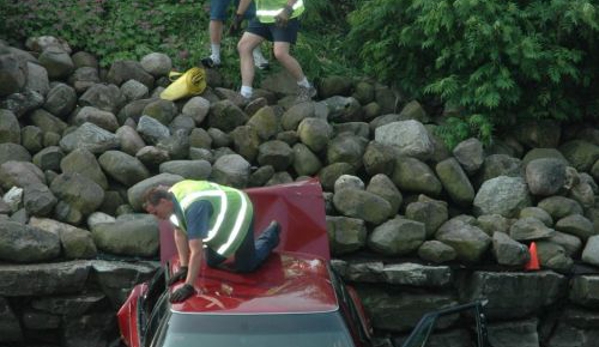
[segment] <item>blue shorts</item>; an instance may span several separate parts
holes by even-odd
[[[231,0],[210,0],[210,19],[213,20],[223,21],[224,22],[227,18],[227,9],[231,2]],[[245,19],[249,19],[254,18],[256,13],[254,1],[252,1],[246,12],[244,16]],[[239,4],[239,0],[234,0],[235,10]]]
[[[289,20],[286,27],[284,28],[278,26],[274,23],[261,23],[257,18],[253,18],[250,22],[246,30],[246,32],[252,33],[272,42],[286,42],[295,45],[300,25],[298,18],[294,18]]]

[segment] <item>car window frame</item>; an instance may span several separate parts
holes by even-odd
[[[342,306],[340,310],[344,320],[348,326],[357,331],[359,342],[362,344],[370,345],[372,337],[364,319],[360,313],[354,300],[345,283],[339,274],[334,269],[330,268],[331,278],[331,282],[341,305]]]

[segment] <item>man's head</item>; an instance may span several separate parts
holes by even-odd
[[[158,186],[153,188],[146,192],[144,196],[143,203],[144,209],[149,213],[155,216],[160,219],[168,219],[172,215],[174,206],[173,205],[172,194],[167,186]]]

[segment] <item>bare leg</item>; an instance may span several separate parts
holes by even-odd
[[[301,81],[305,76],[301,67],[297,60],[289,53],[290,48],[290,44],[286,42],[274,42],[274,56],[287,70],[297,81]]]
[[[264,41],[264,38],[257,35],[251,33],[245,32],[242,37],[238,43],[237,47],[240,57],[240,67],[242,79],[242,86],[246,86],[250,87],[252,86],[255,74],[254,60],[252,52],[257,46]]]

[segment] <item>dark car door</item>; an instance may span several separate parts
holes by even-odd
[[[351,332],[357,346],[369,346],[371,342],[372,329],[367,318],[357,294],[353,289],[345,284],[341,278],[333,271],[331,271],[332,275],[331,274],[332,283],[335,289],[340,304],[340,308],[347,325]]]

